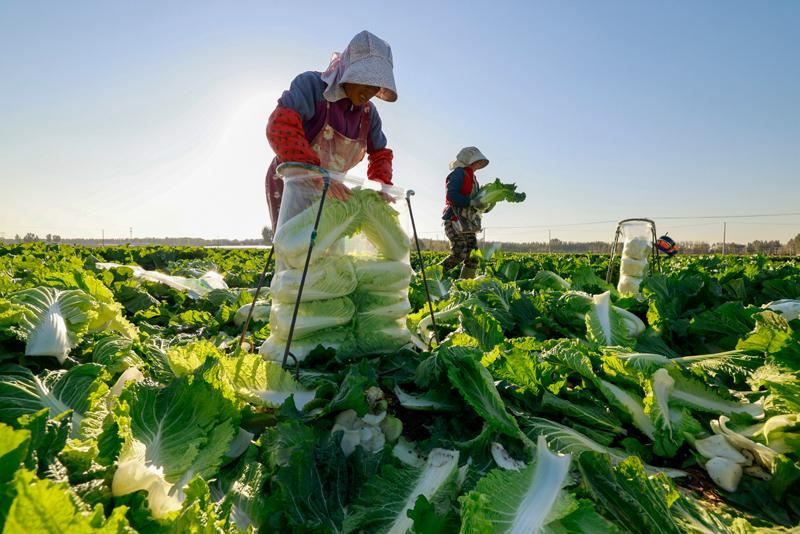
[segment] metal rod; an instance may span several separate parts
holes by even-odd
[[[240,338],[239,347],[243,345],[247,331],[248,331],[249,325],[259,293],[264,281],[267,271],[272,259],[274,251],[274,246],[271,246],[264,267],[260,276],[252,302],[248,312]]]
[[[286,369],[286,365],[289,354],[297,317],[301,300],[303,290],[308,270],[320,220],[325,201],[330,184],[330,175],[324,169],[320,168],[323,180],[323,188],[319,206],[311,235],[308,249],[293,312],[282,362],[282,368]]]
[[[722,251],[722,255],[726,255],[726,229],[727,223],[723,221],[723,234]]]
[[[613,241],[611,246],[609,262],[607,270],[606,279],[606,283],[610,283],[612,278],[614,262],[616,251],[618,245],[618,241],[621,230],[620,225],[618,224]]]
[[[431,322],[437,343],[440,343],[438,332],[435,321],[435,316],[432,304],[432,300],[430,294],[428,286],[425,268],[425,263],[422,255],[417,233],[412,209],[410,199],[415,193],[413,190],[408,190],[406,194],[406,199],[409,211],[412,227],[413,234],[420,264],[424,287],[431,317]],[[428,345],[430,348],[430,341]]]

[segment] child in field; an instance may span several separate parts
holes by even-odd
[[[475,147],[467,147],[459,151],[455,161],[450,163],[451,172],[446,179],[446,206],[443,213],[444,227],[447,237],[451,244],[451,254],[441,264],[446,272],[463,262],[460,278],[471,278],[475,276],[478,260],[471,256],[471,252],[477,249],[477,233],[481,228],[480,210],[482,206],[475,196],[479,190],[479,185],[474,172],[487,166],[490,161]]]
[[[269,118],[266,130],[268,141],[276,155],[267,172],[265,183],[267,199],[274,231],[277,223],[283,189],[283,181],[275,177],[277,164],[290,161],[314,164],[335,172],[348,172],[368,154],[367,178],[391,185],[393,152],[387,148],[387,142],[377,110],[369,101],[375,96],[391,103],[397,99],[391,49],[389,44],[367,31],[363,31],[354,37],[342,53],[334,55],[328,68],[323,72],[308,71],[297,76],[278,101],[278,105]],[[333,180],[330,189],[332,196],[343,199],[349,194],[347,187]]]

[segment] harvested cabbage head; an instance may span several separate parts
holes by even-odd
[[[357,283],[355,270],[350,259],[346,257],[333,257],[309,266],[301,298],[302,302],[340,297],[348,295],[354,291]],[[286,303],[294,304],[296,300],[302,275],[302,269],[287,269],[276,273],[271,282],[270,291],[274,300]]]
[[[346,297],[305,302],[300,303],[294,330],[293,337],[298,339],[307,337],[322,329],[345,325],[351,322],[355,312],[355,307],[352,301]],[[271,333],[284,339],[288,338],[294,308],[294,304],[286,304],[276,301],[271,308],[270,317],[270,325]]]

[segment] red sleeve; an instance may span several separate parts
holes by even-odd
[[[383,148],[368,155],[368,162],[367,175],[368,179],[381,182],[388,185],[392,185],[392,169],[393,151],[387,148]]]
[[[305,137],[305,133],[302,124],[302,119],[296,111],[284,107],[278,106],[270,116],[267,124],[266,133],[269,144],[275,153],[279,162],[301,162],[319,166],[320,160]]]

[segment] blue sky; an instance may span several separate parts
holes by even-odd
[[[267,220],[262,177],[273,155],[264,138],[264,124],[277,99],[298,72],[324,69],[332,52],[341,50],[355,33],[366,28],[388,41],[393,48],[399,99],[396,103],[377,102],[395,159],[395,183],[414,189],[417,224],[424,237],[442,236],[439,218],[448,163],[462,145],[477,145],[492,162],[478,177],[514,181],[529,195],[525,204],[501,206],[486,217],[487,239],[544,241],[548,234],[564,240],[612,239],[615,219],[639,216],[655,217],[660,229],[679,239],[721,240],[723,220],[658,218],[800,212],[800,2],[774,1],[759,3],[743,1],[622,2],[375,2],[355,10],[325,2],[4,2],[0,6],[0,191],[0,237],[29,231],[74,236],[148,236],[256,237]],[[800,216],[727,220],[728,240],[787,239],[800,232]]]

